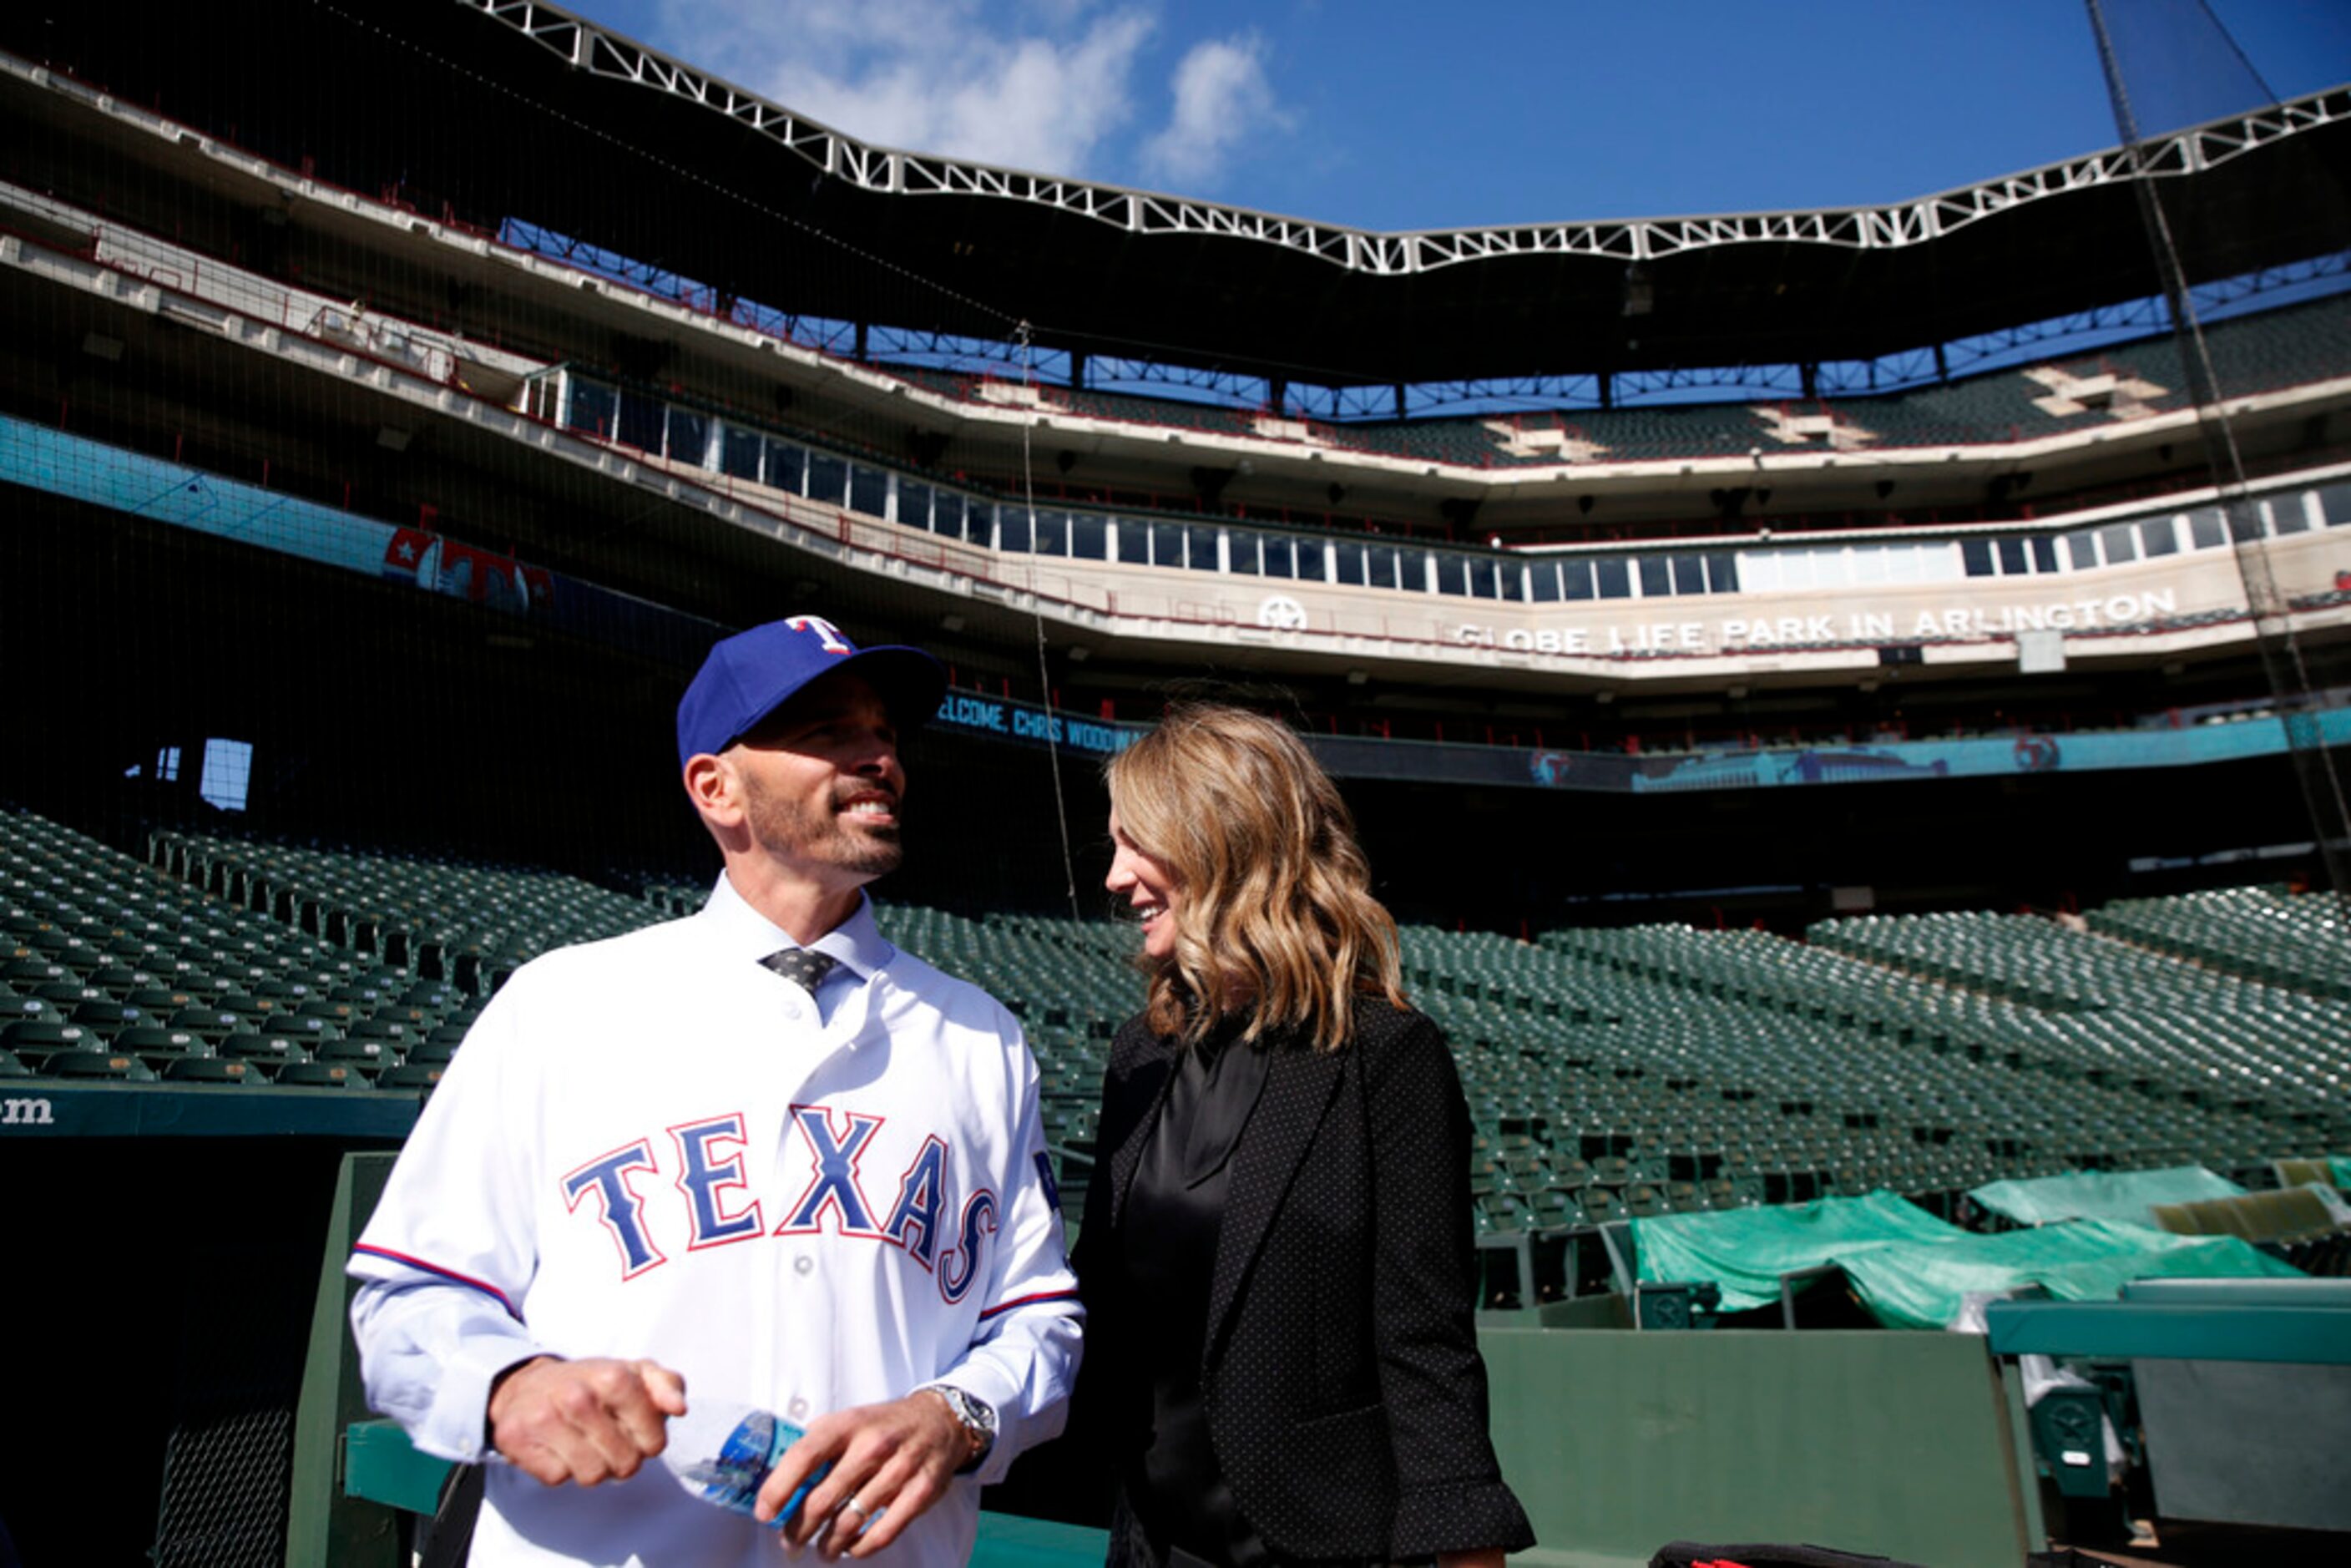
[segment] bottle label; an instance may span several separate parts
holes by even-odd
[[[747,1415],[727,1436],[716,1456],[681,1468],[678,1472],[685,1484],[705,1501],[741,1514],[751,1515],[761,1485],[789,1446],[804,1435],[800,1428],[765,1411],[754,1411]],[[809,1493],[831,1468],[823,1465],[792,1494],[768,1528],[780,1528],[795,1515]]]

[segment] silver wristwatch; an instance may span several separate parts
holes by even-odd
[[[943,1399],[964,1431],[971,1448],[964,1464],[958,1468],[958,1473],[969,1472],[984,1461],[992,1446],[998,1431],[998,1416],[992,1406],[954,1385],[942,1383],[925,1385]]]

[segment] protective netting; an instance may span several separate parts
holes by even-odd
[[[394,1138],[501,975],[536,952],[695,907],[717,864],[677,785],[673,707],[714,637],[790,612],[937,652],[953,681],[936,720],[911,742],[907,864],[876,889],[891,932],[1019,1007],[1045,1074],[1048,1124],[1081,1185],[1106,1034],[1136,999],[1129,930],[1104,920],[1101,763],[1176,694],[1237,695],[1309,730],[1356,809],[1383,896],[1405,922],[1410,988],[1454,1039],[1478,1123],[1474,1200],[1495,1235],[1896,1186],[1921,1197],[2079,1166],[2204,1160],[2239,1179],[2271,1155],[2340,1146],[2345,924],[2317,897],[2344,827],[2335,765],[2351,724],[2351,319],[2340,91],[2275,105],[2199,5],[2105,5],[2115,86],[2154,178],[2111,154],[1872,214],[1370,237],[870,149],[543,5],[261,0],[238,6],[16,7],[0,28],[0,910],[9,924],[5,1122],[123,1139],[158,1185],[175,1162],[122,1106],[67,1087],[156,1080],[278,1107],[271,1133]],[[160,1557],[242,1561],[285,1456],[286,1386],[191,1390],[139,1445],[169,1455]],[[1986,910],[2088,910],[2088,929]],[[61,1221],[39,1233],[48,1258],[83,1246]]]

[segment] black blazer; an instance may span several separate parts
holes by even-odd
[[[1426,1017],[1368,998],[1358,1001],[1356,1038],[1339,1053],[1316,1053],[1300,1039],[1274,1038],[1263,1092],[1233,1154],[1210,1292],[1201,1381],[1211,1441],[1242,1513],[1280,1557],[1398,1561],[1446,1551],[1530,1547],[1534,1538],[1520,1504],[1502,1480],[1487,1430],[1487,1384],[1472,1326],[1478,1277],[1468,1183],[1468,1117],[1456,1067],[1440,1030]],[[1122,1027],[1112,1048],[1097,1145],[1102,1161],[1088,1191],[1076,1261],[1088,1314],[1077,1423],[1114,1463],[1139,1452],[1148,1436],[1151,1383],[1131,1336],[1114,1229],[1176,1050],[1135,1019]]]

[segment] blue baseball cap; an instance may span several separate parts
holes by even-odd
[[[716,643],[680,702],[676,718],[680,768],[696,755],[721,753],[817,678],[851,668],[875,688],[901,729],[912,729],[933,716],[947,687],[945,671],[931,655],[911,646],[885,645],[859,650],[839,629],[820,616],[799,615],[763,624]]]

